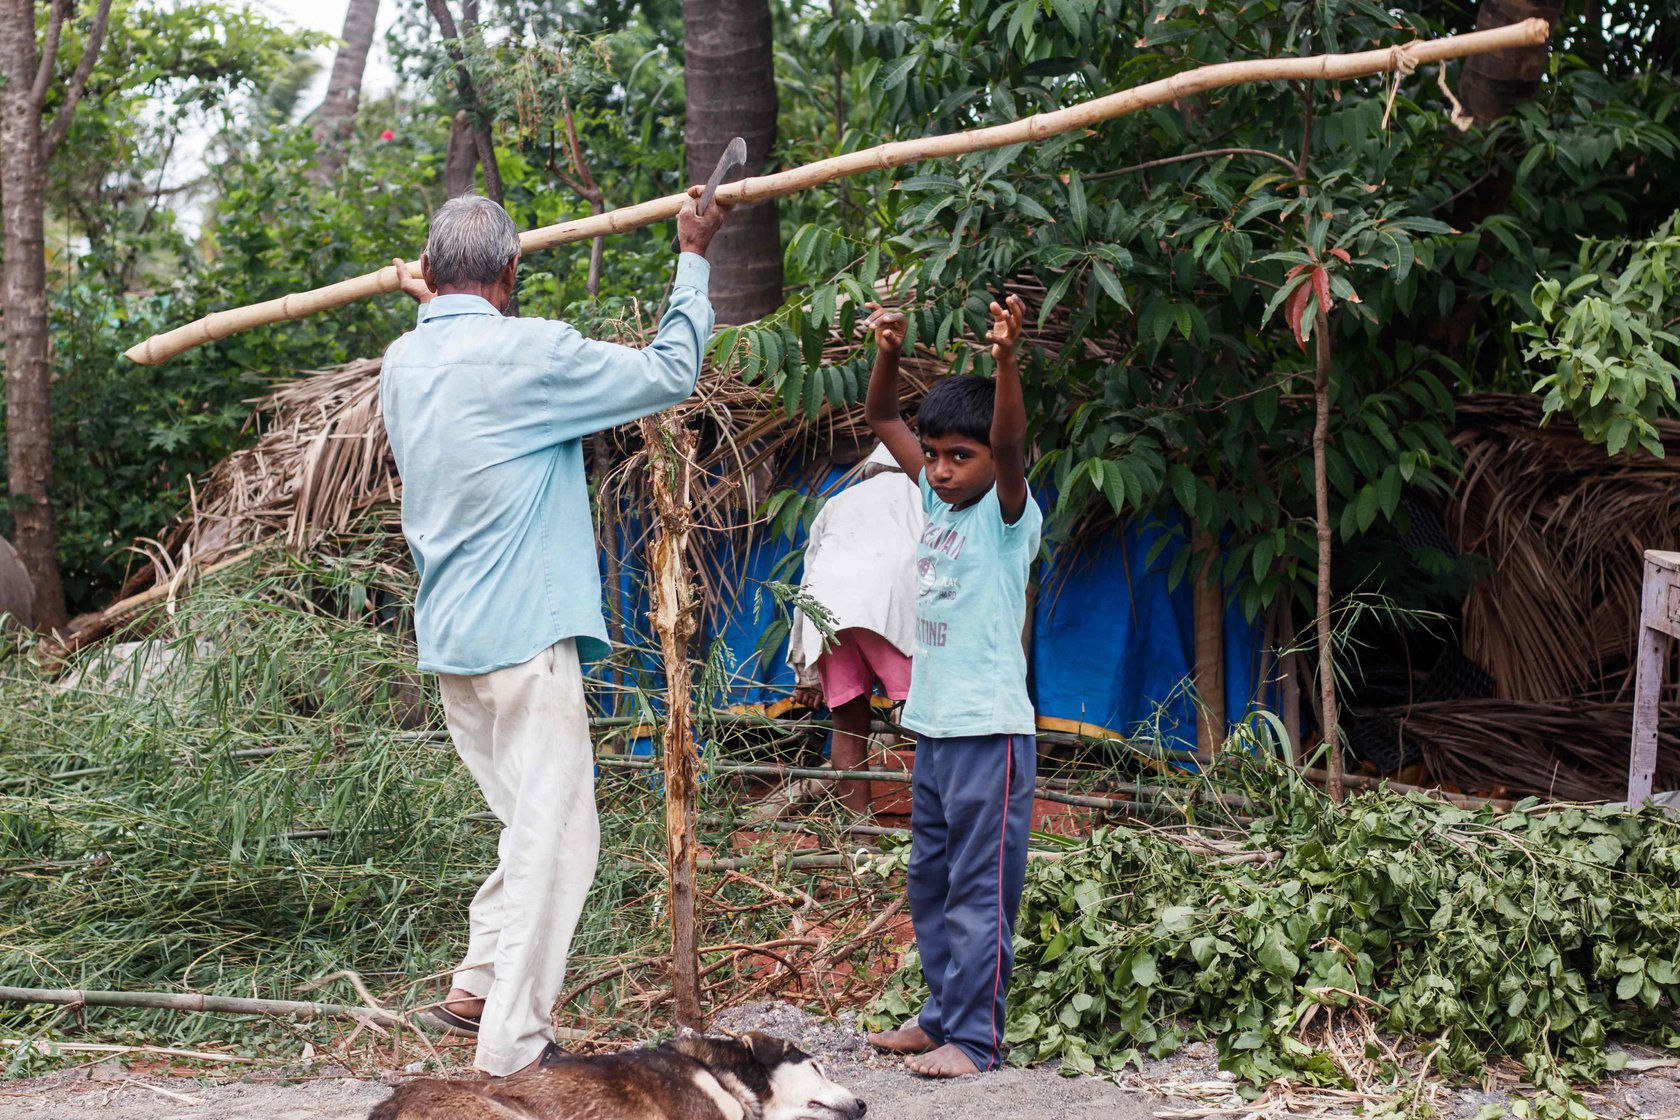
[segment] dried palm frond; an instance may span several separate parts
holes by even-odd
[[[1623,692],[1630,684],[1638,621],[1643,549],[1680,549],[1680,453],[1680,421],[1657,421],[1669,457],[1658,458],[1639,452],[1613,458],[1584,440],[1572,422],[1560,417],[1543,429],[1538,398],[1519,394],[1477,394],[1460,401],[1454,442],[1462,454],[1464,470],[1448,512],[1447,526],[1459,551],[1486,556],[1494,571],[1477,583],[1464,605],[1464,652],[1490,672],[1501,699],[1529,700]]]
[[[1404,744],[1420,747],[1430,781],[1468,790],[1493,792],[1514,797],[1530,795],[1563,800],[1620,799],[1626,791],[1631,736],[1631,704],[1595,700],[1558,700],[1542,703],[1463,699],[1420,704],[1381,713],[1395,721]],[[1664,705],[1661,711],[1656,789],[1680,789],[1680,705]]]

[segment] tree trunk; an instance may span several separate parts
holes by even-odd
[[[690,667],[687,650],[697,625],[686,551],[690,523],[689,482],[695,435],[668,412],[639,421],[641,432],[649,449],[648,474],[657,527],[650,549],[647,571],[650,584],[651,620],[660,642],[667,689],[666,717],[662,743],[669,873],[669,909],[672,938],[672,984],[674,1017],[679,1026],[701,1027],[698,961],[696,800],[698,760],[690,728]]]
[[[0,266],[0,298],[3,302],[6,364],[8,479],[14,523],[13,542],[34,586],[34,622],[42,630],[62,629],[68,618],[58,565],[56,529],[52,503],[51,377],[48,356],[49,338],[44,239],[44,201],[46,170],[41,104],[33,92],[39,62],[33,4],[13,1],[0,6],[0,136],[0,203],[3,207],[3,262]]]
[[[1326,750],[1327,791],[1332,801],[1339,802],[1344,798],[1333,651],[1331,612],[1331,580],[1332,534],[1329,509],[1329,484],[1326,472],[1326,456],[1330,407],[1331,346],[1327,311],[1321,306],[1317,310],[1314,327],[1316,362],[1314,389],[1315,415],[1312,441],[1314,464],[1317,545],[1316,618],[1321,727]]]
[[[689,178],[704,183],[731,138],[744,137],[749,152],[744,174],[759,174],[776,141],[779,103],[773,73],[772,26],[767,0],[684,0],[686,117],[685,140]],[[708,256],[712,263],[711,298],[720,324],[749,323],[775,310],[782,303],[783,259],[777,206],[773,200],[739,208],[713,241]]]
[[[477,158],[484,174],[486,197],[499,204],[504,201],[504,189],[494,151],[493,134],[468,66],[462,42],[462,31],[458,29],[446,0],[425,0],[426,6],[433,16],[443,37],[446,52],[454,64],[456,84],[467,111]],[[477,0],[463,0],[463,30],[468,37],[473,33],[477,20]]]
[[[1519,105],[1535,96],[1549,59],[1550,39],[1538,45],[1518,47],[1467,57],[1458,77],[1458,93],[1465,110],[1481,125],[1513,112]],[[1460,229],[1477,228],[1490,216],[1507,211],[1515,180],[1510,172],[1492,166],[1492,173],[1458,198],[1445,217]],[[1468,360],[1472,337],[1483,303],[1480,287],[1461,288],[1453,309],[1431,332],[1449,358],[1461,363]],[[1493,30],[1535,16],[1548,20],[1555,28],[1561,14],[1561,3],[1556,0],[1482,0],[1477,11],[1476,30]],[[1483,233],[1475,270],[1486,273],[1502,251],[1491,234]]]
[[[313,129],[317,149],[316,164],[307,174],[314,180],[325,184],[335,177],[345,158],[345,145],[353,129],[365,67],[376,29],[379,0],[349,0],[342,36],[343,42],[336,54],[325,96],[316,113]]]
[[[1459,95],[1466,110],[1481,124],[1511,113],[1519,105],[1535,96],[1548,63],[1550,40],[1539,45],[1498,51],[1467,58],[1459,76]],[[1555,27],[1561,15],[1561,3],[1556,0],[1481,0],[1477,13],[1476,30],[1488,30],[1511,25],[1536,17],[1545,19]]]
[[[446,155],[445,172],[446,196],[452,198],[473,192],[475,184],[477,161],[477,151],[474,131],[465,111],[457,111],[451,125]]]
[[[1197,711],[1197,756],[1210,761],[1223,745],[1228,728],[1225,700],[1224,660],[1224,597],[1219,560],[1212,537],[1198,526],[1193,534],[1192,591],[1194,646],[1193,692]]]

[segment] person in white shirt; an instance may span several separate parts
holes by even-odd
[[[860,481],[828,499],[812,525],[804,559],[803,590],[831,614],[837,639],[824,651],[822,633],[809,617],[799,614],[790,636],[788,659],[797,676],[800,692],[810,699],[817,682],[834,722],[830,761],[837,770],[856,770],[865,764],[871,719],[871,697],[877,685],[887,698],[902,702],[908,695],[915,638],[916,548],[925,521],[918,484],[903,473],[884,446],[878,446],[865,462]],[[849,811],[862,816],[869,811],[868,783],[849,780],[840,784],[840,799]]]

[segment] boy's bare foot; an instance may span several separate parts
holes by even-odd
[[[873,1033],[868,1036],[867,1040],[871,1046],[886,1052],[913,1055],[920,1055],[934,1049],[937,1044],[918,1024],[912,1023],[893,1030]]]
[[[906,1059],[906,1065],[913,1073],[930,1078],[952,1078],[979,1073],[978,1069],[965,1052],[950,1043],[929,1052],[914,1055]]]

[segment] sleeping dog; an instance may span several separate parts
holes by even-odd
[[[735,1036],[705,1036],[690,1032],[657,1047],[596,1056],[563,1055],[535,1069],[488,1081],[416,1080],[404,1084],[372,1111],[368,1120],[857,1120],[865,1115],[866,1103],[828,1078],[820,1064],[793,1045],[757,1031]]]

